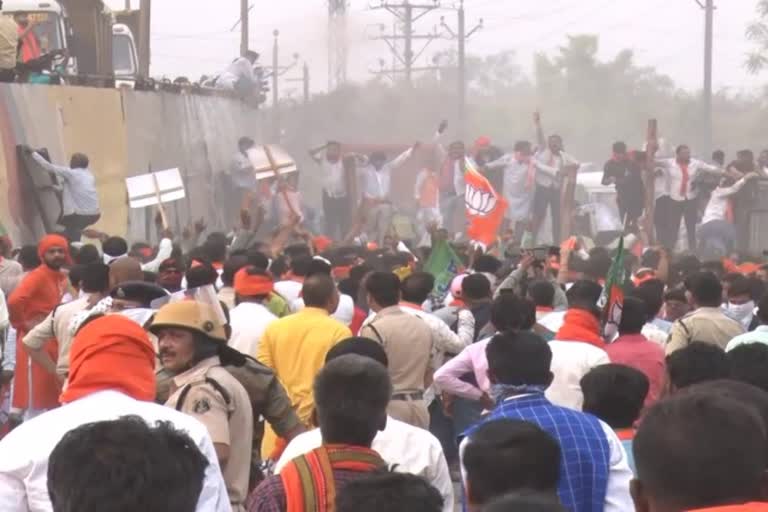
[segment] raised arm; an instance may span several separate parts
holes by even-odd
[[[541,122],[541,117],[538,111],[534,113],[534,123],[536,130],[536,137],[539,147],[543,149],[546,145],[546,139]]]
[[[69,167],[54,165],[47,161],[37,152],[33,151],[31,154],[32,158],[42,167],[47,171],[55,174],[66,180],[71,170]]]
[[[501,169],[507,167],[509,164],[511,159],[510,155],[506,154],[495,160],[485,164],[485,168],[489,170]]]
[[[324,145],[319,147],[313,148],[308,151],[309,157],[318,164],[322,163],[322,159],[319,155],[327,148],[327,144]]]

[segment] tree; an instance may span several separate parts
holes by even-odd
[[[768,0],[759,0],[757,6],[758,19],[747,26],[746,33],[747,39],[751,41],[754,45],[753,51],[749,53],[745,64],[748,70],[752,73],[757,73],[765,69],[768,64]]]

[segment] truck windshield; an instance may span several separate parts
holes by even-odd
[[[31,26],[31,28],[22,41],[22,53],[27,56],[35,58],[55,50],[65,48],[65,40],[62,32],[63,24],[60,15],[54,12],[40,11],[6,11],[5,14],[12,16],[20,28],[19,33],[21,34]]]
[[[134,58],[133,40],[127,35],[119,34],[113,35],[113,66],[115,75],[120,76],[134,76],[136,73],[136,64]]]

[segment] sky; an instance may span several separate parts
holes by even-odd
[[[651,66],[671,77],[679,87],[691,90],[700,89],[703,78],[704,12],[695,0],[465,0],[468,28],[483,18],[486,26],[470,38],[467,51],[472,54],[485,55],[512,50],[523,70],[530,71],[536,52],[554,54],[569,34],[596,34],[600,36],[600,56],[607,59],[626,48],[634,50],[637,64]],[[239,18],[239,0],[154,0],[152,24],[152,76],[172,76],[185,75],[195,80],[204,74],[217,74],[239,52],[240,30],[230,31]],[[327,0],[252,0],[250,46],[271,62],[273,29],[280,30],[280,58],[286,65],[293,60],[292,55],[298,53],[300,63],[306,61],[310,67],[312,91],[327,91]],[[746,25],[754,19],[757,0],[715,0],[714,43],[714,85],[717,90],[726,89],[732,92],[749,92],[761,87],[768,78],[768,74],[752,76],[742,66],[750,46],[744,35]],[[371,40],[369,36],[380,34],[382,24],[391,30],[394,19],[387,11],[370,9],[369,3],[377,5],[380,0],[349,0],[348,35],[350,48],[349,78],[354,81],[366,81],[382,59],[391,64],[392,54],[384,42]],[[450,26],[455,27],[456,11],[451,9],[460,0],[437,0],[442,8],[429,13],[415,25],[420,32],[431,32],[443,15]],[[427,65],[437,51],[455,46],[455,41],[437,40],[428,47],[418,65]],[[300,85],[286,81],[282,86],[286,94],[300,94]],[[126,0],[105,0],[112,8],[123,8]],[[299,78],[300,70],[287,71],[284,79]],[[435,0],[411,0],[411,3],[430,4]],[[140,0],[131,0],[135,8]]]

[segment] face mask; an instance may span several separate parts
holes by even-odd
[[[735,320],[742,321],[750,317],[753,312],[755,305],[754,301],[750,301],[743,304],[733,304],[729,303],[727,306],[727,310],[730,316],[732,316]]]
[[[151,319],[155,313],[155,309],[141,308],[134,308],[120,311],[118,314],[126,317],[135,322],[143,328]]]

